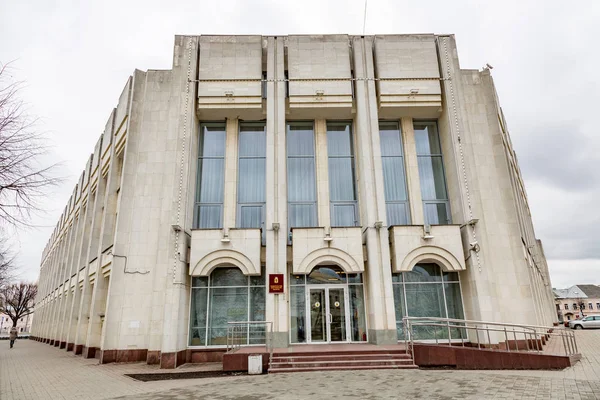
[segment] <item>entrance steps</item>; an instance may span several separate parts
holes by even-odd
[[[269,373],[296,372],[333,370],[387,369],[408,369],[417,368],[410,355],[403,350],[361,350],[349,351],[305,351],[289,353],[290,352],[275,352],[272,357],[269,368]]]

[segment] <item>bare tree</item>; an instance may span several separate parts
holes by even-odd
[[[0,291],[7,286],[13,277],[14,267],[14,257],[6,248],[4,242],[0,237]]]
[[[39,204],[48,188],[60,182],[60,178],[53,177],[52,173],[57,164],[43,166],[44,156],[48,150],[43,135],[34,129],[36,121],[27,114],[23,102],[18,95],[23,83],[12,80],[9,74],[9,64],[0,64],[0,227],[7,224],[13,227],[30,226],[30,218],[32,213],[41,210]]]
[[[12,321],[14,327],[16,327],[18,320],[34,312],[34,303],[38,288],[37,284],[21,282],[22,283],[8,285],[0,291],[0,312],[7,314]]]

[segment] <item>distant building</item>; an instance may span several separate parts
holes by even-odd
[[[587,284],[578,284],[565,289],[554,289],[555,301],[559,321],[570,320],[575,319],[582,314],[586,316],[589,315],[600,315],[600,286]]]
[[[33,319],[33,313],[21,318],[17,323],[17,328],[19,333],[28,333],[31,331],[31,327]],[[12,326],[12,321],[8,315],[0,313],[0,336],[8,335],[9,331]]]

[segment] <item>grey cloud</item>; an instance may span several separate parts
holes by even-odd
[[[550,120],[541,125],[534,126],[514,139],[520,166],[528,183],[534,180],[566,190],[587,191],[597,190],[600,183],[600,149],[597,138],[592,138],[583,125],[582,121],[558,122],[554,123]]]

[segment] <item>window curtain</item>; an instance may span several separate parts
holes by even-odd
[[[244,228],[264,228],[264,207],[266,199],[266,187],[265,183],[266,171],[266,133],[264,124],[241,124],[239,134],[238,167],[238,214],[237,223],[239,227]],[[263,229],[263,244],[265,237],[265,230]]]
[[[220,228],[222,225],[222,209],[224,193],[225,140],[225,124],[219,124],[215,125],[202,125],[199,143],[199,155],[197,167],[196,202],[194,228]]]
[[[417,153],[421,192],[423,203],[425,219],[427,224],[447,224],[451,223],[449,208],[449,204],[439,136],[436,122],[425,122],[423,123],[415,123],[414,128]]]
[[[287,126],[286,146],[287,148],[287,168],[288,178],[287,182],[288,192],[288,218],[290,227],[311,227],[317,225],[316,197],[316,177],[314,138],[314,132],[312,124],[302,123],[292,123]]]
[[[331,210],[331,222],[332,226],[354,226],[358,224],[358,220],[356,206],[356,196],[354,162],[351,128],[350,123],[327,123],[327,142],[330,196]]]

